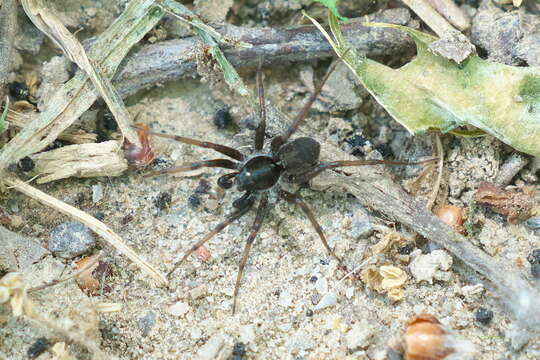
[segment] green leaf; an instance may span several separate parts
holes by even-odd
[[[415,40],[417,48],[417,57],[397,70],[368,59],[363,55],[355,52],[343,37],[336,17],[329,13],[332,36],[319,27],[334,49],[373,96],[388,112],[397,121],[415,135],[436,128],[442,132],[449,132],[461,126],[470,125],[487,133],[518,150],[536,156],[540,156],[540,84],[540,67],[517,67],[491,62],[474,55],[459,65],[429,51],[429,45],[438,38],[410,28],[389,24],[364,24],[368,26],[393,28],[404,31]]]
[[[320,3],[326,7],[333,13],[335,17],[339,18],[342,22],[348,23],[349,19],[345,17],[340,15],[338,10],[337,7],[337,1],[339,0],[314,0],[312,1]]]

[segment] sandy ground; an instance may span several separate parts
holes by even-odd
[[[72,281],[30,295],[38,307],[62,326],[82,329],[88,338],[97,339],[105,353],[120,359],[233,359],[233,345],[245,343],[245,359],[385,359],[388,339],[399,336],[411,316],[424,312],[434,315],[446,326],[478,347],[477,359],[540,359],[540,342],[520,330],[485,280],[455,259],[448,271],[440,271],[438,280],[418,282],[410,273],[411,256],[378,256],[375,263],[395,266],[407,272],[403,300],[394,302],[357,279],[340,280],[344,274],[326,252],[306,217],[292,205],[281,202],[274,205],[258,236],[246,268],[239,295],[237,313],[232,315],[233,292],[239,259],[254,216],[253,211],[229,227],[206,245],[211,256],[207,262],[193,254],[175,273],[169,288],[158,287],[131,262],[98,239],[98,248],[105,249],[104,261],[111,265],[114,273],[103,282],[98,296],[88,296]],[[222,171],[207,170],[186,176],[143,177],[144,171],[132,171],[116,178],[69,179],[38,187],[46,192],[93,215],[101,211],[105,223],[118,233],[132,248],[165,274],[186,249],[222,220],[239,194],[234,189],[221,194],[215,183]],[[129,100],[129,111],[154,130],[235,146],[244,146],[254,134],[239,124],[250,112],[222,86],[214,87],[196,80],[185,80],[150,89]],[[302,191],[322,225],[330,244],[352,270],[371,255],[373,247],[393,231],[412,241],[415,234],[377,214],[369,213],[356,199],[342,192]],[[363,100],[341,99],[340,104],[363,111],[329,110],[336,97],[314,105],[318,111],[305,128],[341,146],[355,123],[376,144],[388,144],[395,151],[407,145],[406,155],[425,152],[429,137],[411,138],[364,93],[348,81],[335,80],[334,87],[350,86]],[[467,139],[445,137],[445,173],[440,198],[457,205],[469,208],[479,182],[494,180],[509,150],[493,138]],[[540,235],[522,225],[509,225],[505,218],[481,207],[475,213],[477,233],[470,241],[530,278],[530,267],[526,259],[531,250],[540,247]],[[66,338],[33,322],[12,317],[6,305],[0,308],[0,359],[28,359],[27,349],[41,336],[55,344]],[[7,192],[0,199],[0,207],[17,210],[21,225],[11,230],[36,239],[45,248],[52,227],[70,220],[17,193]],[[295,66],[268,72],[265,82],[269,99],[291,115],[297,113],[310,85],[304,78],[310,66]],[[27,282],[33,287],[71,272],[76,259],[64,260],[48,254],[22,270]],[[215,157],[213,152],[154,137],[155,151],[165,166]],[[226,104],[230,105],[235,126],[225,130],[215,129],[213,115]],[[200,195],[201,205],[193,206],[193,196],[202,179],[209,181],[216,196]],[[480,306],[494,311],[492,324],[480,325],[473,314]],[[526,169],[514,183],[538,187],[537,178]],[[120,312],[97,313],[94,308],[102,302],[122,304]],[[68,351],[77,359],[88,359],[92,356],[78,344],[68,344]],[[317,311],[317,305],[330,290],[338,296],[335,304]],[[171,205],[161,210],[154,202],[163,191],[172,195]],[[101,185],[105,197],[96,203],[91,199],[93,185]],[[429,246],[418,241],[417,250],[427,254]],[[251,88],[254,84],[252,73],[244,74]],[[371,231],[364,233],[358,230],[368,222]],[[51,359],[48,350],[37,359]]]

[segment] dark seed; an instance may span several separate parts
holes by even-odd
[[[314,283],[319,279],[315,276],[312,276],[309,280],[310,282]]]
[[[158,209],[163,210],[171,205],[172,198],[169,192],[161,192],[154,200],[154,204]]]
[[[492,320],[493,316],[493,312],[492,311],[482,307],[477,309],[475,313],[475,317],[477,321],[484,325],[488,325]]]
[[[414,249],[415,247],[414,243],[407,243],[402,247],[398,249],[399,254],[403,255],[407,255],[411,253]]]
[[[232,124],[232,118],[229,112],[229,107],[224,107],[226,108],[219,109],[214,116],[213,120],[215,125],[218,129],[224,129],[228,127]]]
[[[329,259],[321,259],[320,262],[321,265],[329,265],[330,262]]]
[[[21,171],[26,172],[32,171],[34,169],[35,165],[34,161],[29,157],[24,157],[18,162],[18,166]]]
[[[94,216],[97,220],[102,221],[105,219],[105,214],[102,212],[96,212]]]
[[[306,316],[309,317],[313,316],[314,313],[313,310],[309,309],[306,311]]]
[[[246,353],[245,344],[241,342],[238,342],[234,344],[232,353],[233,357],[237,356],[237,359],[240,359],[246,355]]]
[[[24,83],[20,82],[13,82],[9,84],[9,93],[14,99],[19,100],[26,100],[28,97],[30,93],[28,86]]]
[[[199,196],[195,194],[193,194],[188,198],[188,202],[190,206],[194,208],[198,207],[201,204],[201,200]]]
[[[531,273],[532,277],[536,279],[540,279],[540,263],[536,263],[531,265]]]
[[[540,264],[540,249],[535,249],[528,255],[527,260],[532,264]]]
[[[46,338],[42,337],[38,339],[28,348],[27,352],[27,356],[31,359],[35,359],[48,349],[50,345],[49,341]]]
[[[196,189],[195,188],[195,193],[200,194],[205,194],[209,192],[211,188],[211,184],[206,180],[205,179],[201,179]]]

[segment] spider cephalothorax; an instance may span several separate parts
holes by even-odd
[[[288,129],[281,135],[273,138],[267,152],[263,151],[266,128],[266,112],[261,71],[257,73],[259,100],[259,124],[256,130],[253,154],[248,156],[231,147],[184,137],[157,133],[151,133],[157,136],[173,139],[183,143],[212,149],[232,159],[223,159],[205,160],[163,170],[151,172],[146,176],[192,170],[204,167],[216,167],[234,170],[218,178],[218,185],[225,189],[231,189],[235,184],[238,191],[245,192],[231,204],[235,210],[204,237],[191,247],[169,273],[169,277],[188,256],[234,221],[246,214],[258,200],[257,212],[244,248],[235,285],[233,308],[233,314],[236,308],[236,301],[242,275],[250,250],[265,217],[268,207],[269,191],[277,191],[278,198],[299,206],[307,216],[317,233],[327,251],[339,261],[342,261],[330,248],[322,229],[308,205],[297,192],[293,193],[281,188],[279,181],[281,177],[286,175],[288,180],[304,187],[308,186],[309,181],[324,170],[341,167],[380,164],[384,163],[404,165],[424,163],[409,163],[394,161],[368,160],[319,162],[320,144],[310,137],[301,137],[291,140],[290,139],[307,115],[310,108],[336,64],[334,64],[330,69]]]

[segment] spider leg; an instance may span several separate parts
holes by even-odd
[[[311,94],[301,111],[297,114],[292,123],[285,132],[284,134],[276,137],[272,140],[271,147],[273,152],[277,152],[282,145],[286,143],[294,132],[295,132],[306,117],[307,116],[312,105],[320,93],[325,83],[329,77],[335,69],[340,60],[339,59],[333,63],[325,75],[320,84],[316,87],[315,91]]]
[[[244,157],[239,151],[233,148],[227,146],[209,142],[184,137],[176,135],[171,135],[154,132],[149,132],[149,134],[156,136],[171,139],[183,143],[211,149],[239,161],[243,161]]]
[[[229,225],[236,220],[240,218],[244,215],[252,208],[253,202],[247,203],[245,207],[231,214],[223,221],[214,227],[207,235],[192,246],[185,254],[180,261],[174,264],[173,269],[168,272],[167,277],[168,279],[176,270],[189,256],[201,246],[223,230]]]
[[[300,183],[306,183],[318,175],[325,170],[330,169],[342,167],[360,166],[369,165],[387,164],[392,165],[419,165],[433,162],[439,159],[429,159],[425,160],[416,162],[407,162],[387,160],[347,160],[326,162],[322,162],[317,166],[308,172],[304,174],[299,176],[296,180]]]
[[[289,203],[298,205],[303,211],[310,221],[312,225],[316,231],[324,246],[329,253],[341,263],[342,263],[342,259],[336,255],[334,251],[329,246],[321,226],[316,219],[314,214],[309,207],[302,197],[298,194],[294,194],[281,189],[278,194]]]
[[[190,163],[179,166],[161,170],[153,171],[145,174],[144,177],[149,177],[157,175],[175,173],[189,171],[198,169],[204,167],[216,167],[230,169],[238,169],[238,163],[227,159],[215,159],[213,160],[208,160]]]
[[[256,77],[257,81],[258,90],[259,106],[259,124],[256,130],[255,139],[255,150],[262,150],[264,144],[264,140],[266,128],[266,108],[264,90],[264,86],[262,78],[262,72],[259,66]]]
[[[233,307],[232,312],[234,315],[236,308],[236,303],[243,271],[247,262],[248,256],[253,243],[265,217],[268,203],[268,198],[267,194],[263,194],[260,201],[255,219],[252,226],[251,231],[246,242],[241,260],[239,266],[234,292]]]

